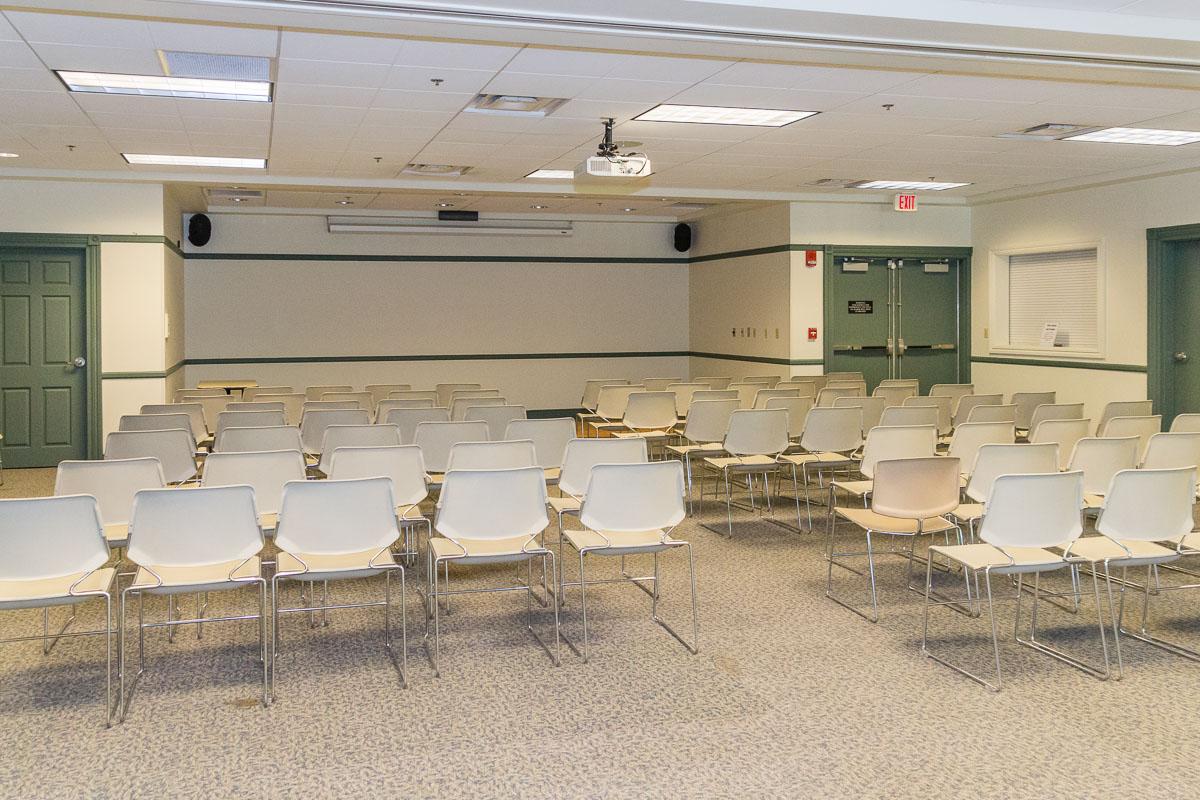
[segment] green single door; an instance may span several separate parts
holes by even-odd
[[[892,325],[889,301],[892,277],[888,259],[872,258],[837,257],[827,285],[826,308],[826,340],[829,348],[825,366],[825,372],[862,371],[870,392],[883,379],[890,377],[891,367],[890,341]]]
[[[1164,419],[1164,426],[1169,426],[1175,414],[1200,412],[1200,326],[1195,323],[1195,309],[1200,308],[1200,241],[1187,241],[1174,244],[1170,268],[1164,278],[1166,293],[1163,298],[1171,305],[1166,309],[1170,323],[1169,337],[1172,341],[1169,380],[1165,383],[1171,388],[1173,408],[1157,408],[1155,412],[1164,411],[1170,416]]]
[[[86,458],[86,410],[84,278],[83,254],[72,251],[32,250],[0,248],[0,405],[0,432],[3,436],[1,457],[7,467],[52,467],[62,460]]]
[[[956,259],[934,261],[904,258],[898,271],[898,336],[902,343],[897,377],[919,379],[922,395],[935,383],[959,383],[959,309],[958,305],[960,260]]]

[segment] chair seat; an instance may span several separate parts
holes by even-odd
[[[921,528],[918,532],[918,520],[886,516],[870,509],[837,507],[834,512],[842,517],[851,521],[863,528],[876,532],[901,534],[934,533],[955,529],[955,525],[944,517],[934,517],[921,520]]]
[[[125,547],[128,543],[128,523],[114,523],[103,526],[104,535],[110,547]]]
[[[634,430],[632,431],[622,431],[615,434],[618,438],[635,438],[658,439],[668,438],[674,435],[668,430]]]
[[[561,467],[552,467],[550,468],[544,468],[545,479],[549,483],[556,483],[559,481],[561,474]]]
[[[244,561],[236,560],[193,566],[170,566],[150,565],[139,567],[130,588],[158,594],[167,594],[185,591],[211,591],[241,587],[248,581],[261,576],[261,564],[258,555]],[[160,585],[155,576],[162,581]]]
[[[779,460],[799,466],[815,463],[842,465],[852,463],[852,459],[845,454],[833,452],[802,453],[782,455]]]
[[[986,543],[975,544],[944,546],[932,546],[929,552],[939,554],[972,570],[991,568],[991,572],[999,574],[1010,574],[1043,571],[1067,566],[1067,561],[1047,549],[1027,547],[1014,547],[1001,549]]]
[[[833,485],[839,489],[855,496],[864,496],[871,493],[873,489],[873,480],[868,480],[846,481],[834,481]]]
[[[596,531],[585,529],[564,531],[564,535],[577,550],[590,549],[594,552],[609,555],[621,555],[638,552],[655,552],[665,550],[675,545],[669,538],[664,542],[663,530],[654,530],[631,532]]]
[[[1184,551],[1200,552],[1200,531],[1194,531],[1182,537],[1180,540],[1170,540],[1169,544],[1173,546],[1178,542]]]
[[[1068,560],[1081,559],[1090,562],[1108,561],[1124,567],[1139,566],[1155,563],[1165,563],[1177,560],[1180,556],[1176,551],[1151,542],[1139,540],[1123,540],[1115,541],[1106,536],[1092,536],[1078,539],[1071,545],[1067,555]]]
[[[780,463],[774,458],[764,455],[750,455],[749,456],[707,457],[703,460],[705,464],[719,470],[731,470],[735,471],[742,470],[750,471],[774,468]]]
[[[415,522],[424,520],[425,518],[417,505],[400,505],[396,507],[397,519],[401,522]]]
[[[1087,509],[1101,509],[1104,505],[1105,499],[1103,495],[1092,493],[1084,493],[1084,507]]]
[[[721,452],[724,445],[720,442],[712,442],[712,443],[677,445],[667,445],[665,449],[669,452],[679,455],[684,455],[696,452]]]
[[[0,608],[7,609],[33,608],[80,603],[93,597],[90,593],[108,591],[116,576],[116,568],[106,567],[87,572],[82,572],[33,580],[0,580]],[[71,588],[77,581],[81,581],[75,588],[76,594],[71,594]]]
[[[274,531],[278,524],[279,512],[261,512],[258,516],[259,527],[265,531]]]
[[[579,511],[581,507],[581,501],[574,497],[568,495],[560,497],[549,497],[548,502],[552,509],[559,514]]]
[[[468,539],[452,540],[441,536],[432,538],[429,543],[435,558],[471,563],[493,563],[525,559],[532,555],[538,555],[547,551],[537,539],[522,535],[517,537],[510,537],[499,539]]]
[[[363,577],[379,574],[389,562],[388,556],[380,554],[380,549],[373,548],[368,550],[343,553],[292,553],[280,550],[277,557],[277,574],[282,577],[300,580],[333,580]],[[372,558],[376,566],[372,566]]]
[[[981,519],[984,514],[984,505],[979,503],[965,503],[959,505],[956,509],[950,512],[949,516],[961,522],[975,521]]]

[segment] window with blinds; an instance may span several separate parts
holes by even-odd
[[[1075,351],[1096,352],[1100,350],[1099,268],[1096,248],[1011,255],[1008,262],[1008,324],[1009,346],[1034,349],[1050,349],[1041,342],[1046,323],[1058,323],[1058,332],[1055,347]]]

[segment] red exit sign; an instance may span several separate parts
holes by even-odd
[[[916,212],[919,208],[916,194],[897,194],[894,198],[894,210],[900,212]]]

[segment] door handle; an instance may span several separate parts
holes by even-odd
[[[77,356],[71,362],[73,367],[78,368],[82,368],[86,366],[86,358],[82,356]]]
[[[1175,362],[1180,363],[1186,363],[1190,357],[1188,353],[1183,351],[1175,353],[1173,357]]]

